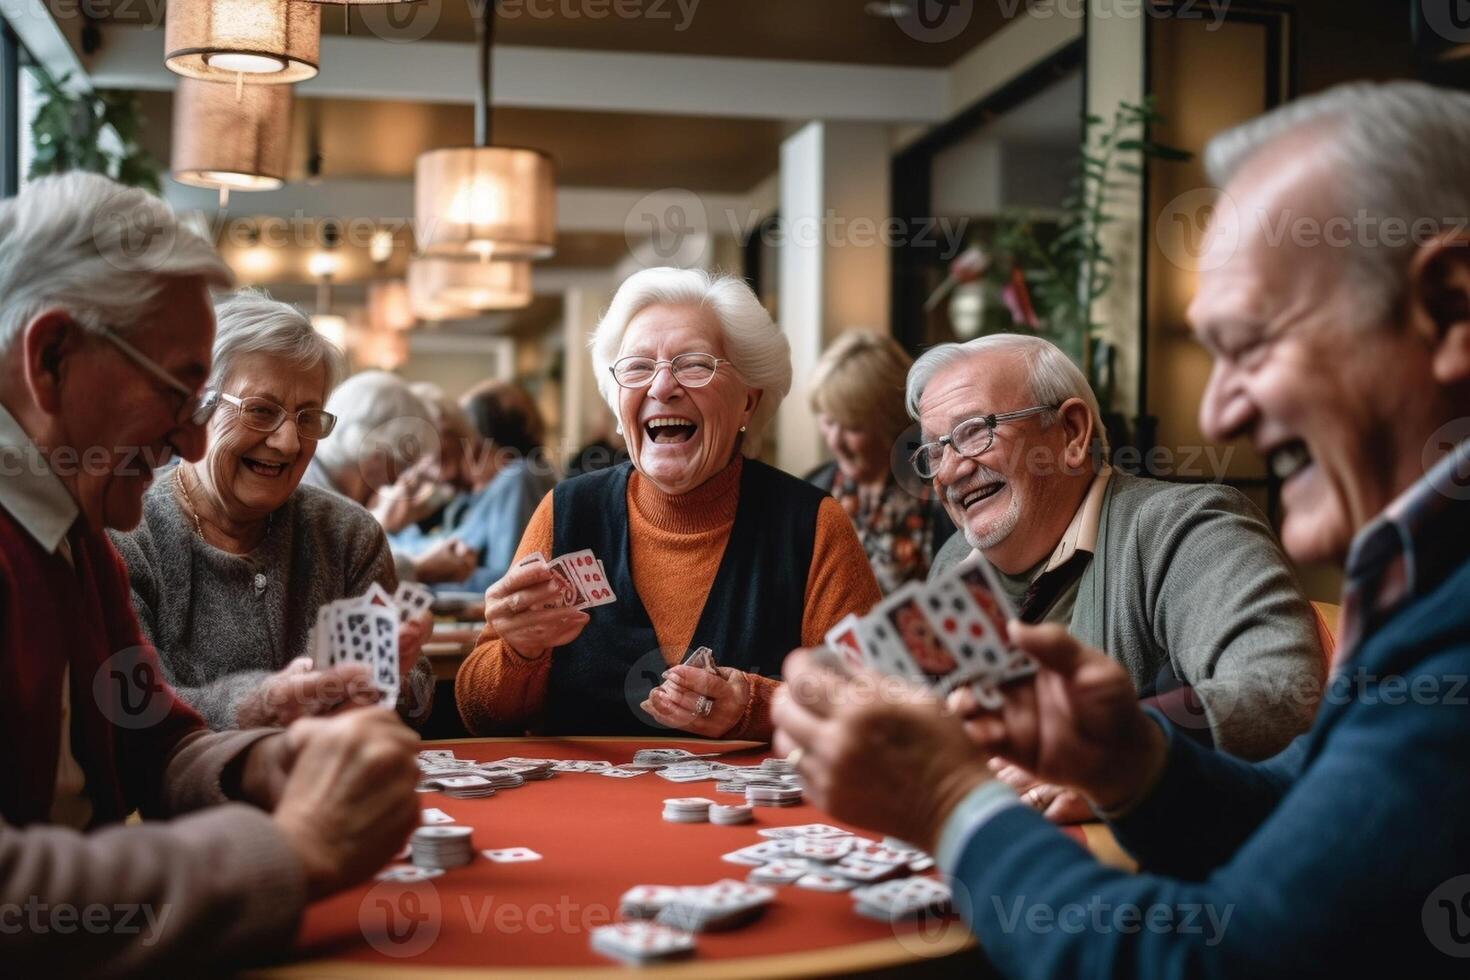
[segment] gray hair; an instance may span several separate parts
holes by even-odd
[[[1332,176],[1329,188],[1343,217],[1365,216],[1376,225],[1371,243],[1355,233],[1346,257],[1357,269],[1344,280],[1355,284],[1377,316],[1387,316],[1400,297],[1410,256],[1427,236],[1410,229],[1429,220],[1436,235],[1449,228],[1463,230],[1470,217],[1470,183],[1465,180],[1466,161],[1470,159],[1470,93],[1451,91],[1408,80],[1380,84],[1361,82],[1346,84],[1294,101],[1215,137],[1206,148],[1204,162],[1211,180],[1221,188],[1250,160],[1283,137],[1314,129],[1321,137],[1311,154]],[[1403,233],[1390,235],[1390,228],[1402,222]],[[1403,239],[1397,244],[1384,240],[1390,237]]]
[[[1012,353],[1024,366],[1032,398],[1037,405],[1058,406],[1070,398],[1078,398],[1084,402],[1092,419],[1095,443],[1105,458],[1109,452],[1108,441],[1097,398],[1085,375],[1059,347],[1040,336],[1002,333],[984,336],[962,343],[948,343],[935,346],[919,357],[909,371],[906,390],[906,403],[910,416],[917,421],[920,415],[919,408],[924,389],[934,376],[950,366],[978,355],[990,353]]]
[[[6,354],[27,323],[48,308],[64,308],[84,329],[107,326],[125,335],[135,330],[155,308],[160,293],[173,281],[197,276],[206,287],[229,288],[234,275],[207,240],[184,225],[170,207],[155,196],[95,174],[74,172],[37,179],[18,196],[0,205],[0,355]]]
[[[337,426],[331,436],[319,444],[315,457],[330,474],[347,470],[374,452],[386,452],[400,468],[408,467],[429,455],[438,458],[439,441],[430,410],[403,379],[385,371],[369,370],[350,377],[335,389],[325,408],[338,417]]]
[[[461,440],[469,440],[479,435],[478,431],[469,416],[456,400],[452,398],[437,384],[430,382],[418,382],[410,384],[410,390],[424,403],[430,414],[431,420],[442,433]]]
[[[747,456],[758,455],[762,436],[791,387],[792,371],[789,343],[746,283],[737,277],[700,270],[659,267],[636,272],[622,283],[592,336],[590,344],[593,367],[599,390],[617,418],[619,388],[608,369],[616,357],[629,323],[643,310],[654,305],[691,305],[711,309],[720,324],[727,359],[749,386],[763,390],[761,401],[750,422],[741,450]]]
[[[278,358],[305,372],[321,366],[325,373],[324,402],[345,377],[348,369],[346,357],[340,349],[315,330],[307,316],[294,306],[272,299],[266,292],[250,289],[242,289],[215,304],[216,331],[209,387],[222,388],[231,377],[240,357],[256,354],[263,354]]]

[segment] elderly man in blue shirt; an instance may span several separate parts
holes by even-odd
[[[1464,976],[1470,943],[1470,786],[1462,772],[1470,744],[1470,268],[1469,95],[1401,82],[1347,86],[1300,100],[1217,138],[1206,153],[1211,177],[1222,187],[1189,318],[1215,363],[1201,406],[1201,426],[1211,439],[1249,438],[1282,480],[1283,544],[1296,560],[1344,563],[1343,634],[1335,668],[1313,727],[1273,759],[1254,764],[1203,748],[1140,705],[1117,662],[1070,639],[1059,625],[1011,626],[1012,639],[1042,664],[1038,676],[1009,686],[1000,712],[968,715],[917,696],[880,703],[844,695],[844,685],[803,652],[787,660],[788,696],[775,707],[778,750],[795,750],[812,796],[837,816],[930,847],[956,887],[957,903],[994,965],[1011,977]],[[1137,876],[1106,868],[992,778],[983,759],[994,753],[1085,796],[1144,869]]]

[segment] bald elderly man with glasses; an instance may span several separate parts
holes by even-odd
[[[1326,668],[1315,616],[1271,531],[1244,495],[1227,486],[1171,483],[1128,475],[1099,464],[1105,439],[1095,396],[1086,380],[1061,350],[1038,336],[998,335],[933,348],[915,363],[908,380],[908,403],[927,440],[911,456],[915,471],[933,484],[960,531],[937,555],[931,575],[941,574],[978,548],[997,570],[1023,621],[1060,623],[1081,641],[1111,652],[1127,669],[1140,696],[1156,704],[1200,740],[1251,760],[1273,755],[1311,723]],[[1093,818],[1081,797],[1035,782],[1027,773],[1008,767],[1001,776],[1022,791],[1026,800],[1062,822]]]

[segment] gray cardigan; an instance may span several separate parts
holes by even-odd
[[[1216,746],[1250,760],[1272,756],[1311,724],[1325,671],[1314,615],[1268,525],[1244,494],[1228,486],[1175,484],[1114,472],[1102,504],[1096,553],[1080,580],[1068,631],[1084,643],[1107,652],[1127,668],[1140,691],[1153,684],[1165,666],[1194,689],[1203,703]],[[931,578],[972,553],[962,534],[956,534],[935,558]]]
[[[274,515],[265,540],[249,556],[237,556],[212,547],[199,537],[179,501],[172,469],[145,493],[143,522],[130,533],[109,532],[128,566],[134,605],[144,636],[156,646],[167,680],[213,729],[234,729],[238,702],[265,678],[299,656],[310,655],[308,641],[318,608],[326,602],[362,595],[375,580],[392,594],[398,585],[384,532],[370,512],[335,494],[302,484]],[[400,701],[400,712],[416,717],[427,712],[426,696],[432,696],[432,675],[426,658],[420,659]]]

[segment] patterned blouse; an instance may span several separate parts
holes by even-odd
[[[927,577],[933,556],[941,541],[935,541],[936,507],[932,500],[915,497],[891,477],[877,494],[860,486],[834,466],[829,486],[830,492],[853,522],[882,592],[886,595],[910,581],[922,581]]]

